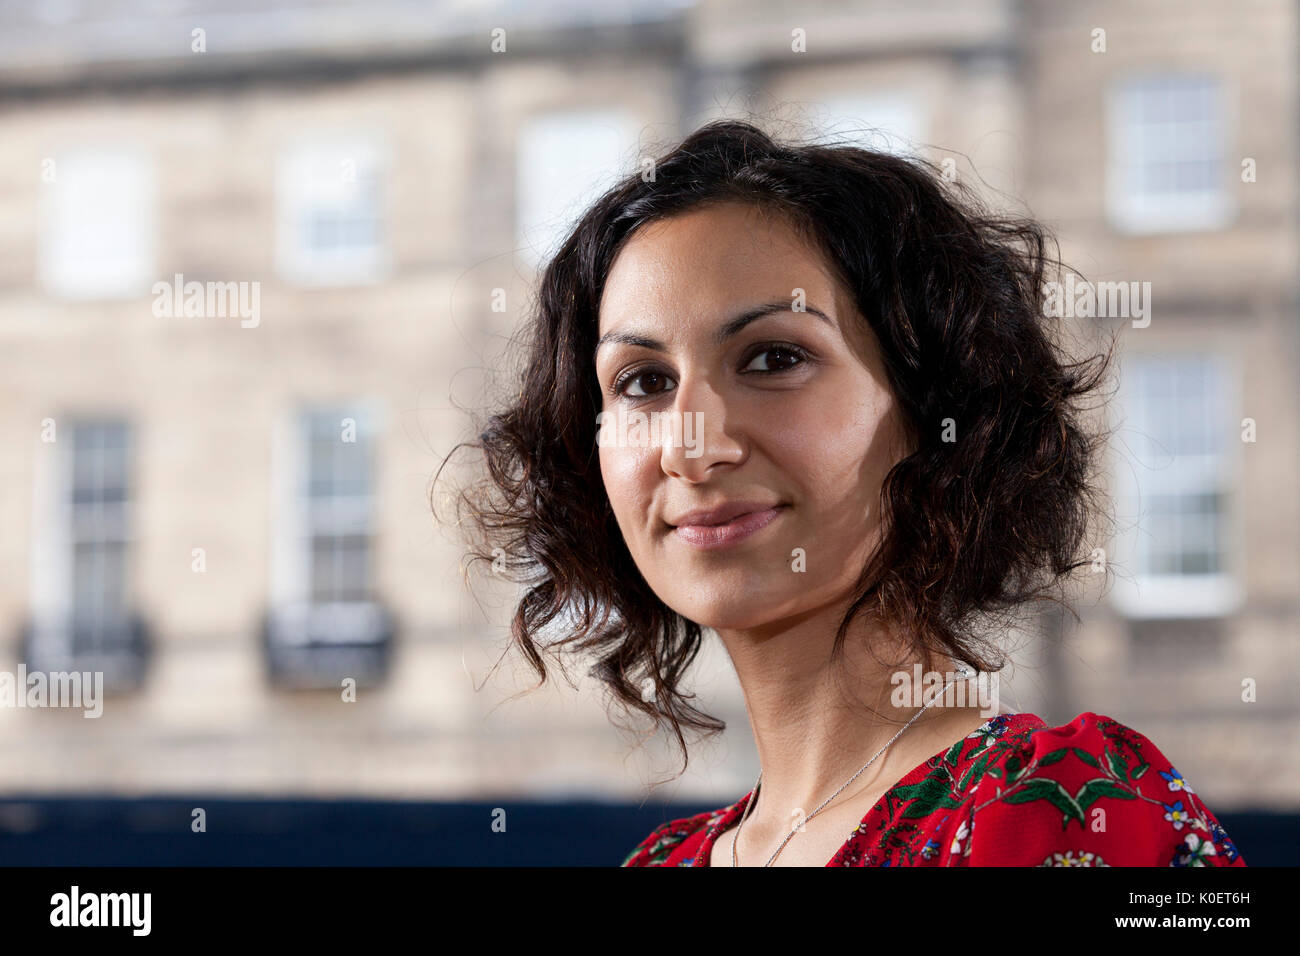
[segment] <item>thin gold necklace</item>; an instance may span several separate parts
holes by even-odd
[[[945,695],[948,687],[958,679],[968,679],[979,673],[963,663],[963,669],[951,680],[946,683],[941,691],[930,702],[926,704],[874,755],[857,772],[818,807],[796,824],[764,865],[769,868],[779,854],[801,827],[819,813],[856,779],[931,706]],[[761,770],[738,826],[735,838],[732,843],[732,866],[737,868],[737,847],[744,823],[757,799],[762,774]]]

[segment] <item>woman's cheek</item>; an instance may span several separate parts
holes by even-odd
[[[600,449],[599,458],[603,483],[613,511],[625,534],[644,525],[651,505],[653,486],[646,474],[649,462],[645,449],[608,447]]]
[[[848,455],[861,443],[861,433],[831,410],[806,407],[801,404],[788,409],[764,428],[765,447],[777,458],[782,469],[813,476],[824,474],[827,467],[835,467],[838,460]]]

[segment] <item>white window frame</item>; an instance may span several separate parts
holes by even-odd
[[[39,520],[39,532],[33,538],[31,558],[32,641],[41,657],[75,662],[73,623],[75,608],[75,550],[78,542],[76,507],[73,502],[77,429],[110,425],[126,427],[122,466],[126,473],[126,497],[119,506],[121,513],[109,519],[118,526],[115,538],[124,544],[122,576],[121,608],[128,618],[132,612],[131,578],[135,433],[130,421],[122,418],[61,418],[56,418],[56,441],[46,447],[50,454],[37,456],[33,509]]]
[[[369,550],[369,596],[366,600],[329,602],[334,605],[363,604],[378,599],[376,547],[379,518],[377,484],[380,478],[379,456],[384,420],[381,404],[374,400],[334,401],[295,405],[279,417],[273,431],[273,495],[277,505],[272,529],[271,602],[279,608],[320,606],[313,598],[312,551],[315,532],[329,517],[318,510],[314,515],[309,491],[310,447],[309,414],[336,415],[341,433],[343,418],[355,418],[358,437],[365,436],[369,454],[369,482],[367,494],[338,501],[339,509],[333,513],[333,528],[338,531],[359,531],[367,535]]]
[[[1109,221],[1121,232],[1132,234],[1212,230],[1228,226],[1236,212],[1229,184],[1233,172],[1230,168],[1228,96],[1224,81],[1216,75],[1195,72],[1135,73],[1112,84],[1106,94],[1107,140],[1106,205]],[[1173,165],[1194,161],[1207,162],[1212,165],[1211,184],[1199,190],[1149,190],[1138,180],[1150,166],[1161,162]],[[1146,121],[1139,113],[1160,105],[1160,96],[1169,100],[1203,96],[1208,104],[1205,114],[1179,120]]]
[[[157,277],[157,191],[153,159],[139,147],[109,146],[71,148],[53,155],[52,180],[40,182],[37,273],[40,286],[53,295],[73,301],[113,300],[147,295]]]
[[[1234,359],[1208,352],[1177,351],[1161,353],[1130,353],[1126,355],[1120,395],[1125,420],[1117,435],[1121,453],[1117,473],[1119,536],[1114,560],[1119,567],[1112,596],[1116,608],[1130,618],[1212,618],[1230,615],[1240,608],[1242,595],[1238,569],[1241,550],[1237,488],[1240,463],[1239,369]],[[1154,363],[1204,362],[1219,384],[1218,409],[1211,400],[1207,435],[1218,443],[1218,454],[1175,453],[1166,440],[1154,435],[1154,449],[1145,430],[1156,413],[1144,413],[1137,403],[1142,380]],[[1142,566],[1144,550],[1153,534],[1143,496],[1162,486],[1167,494],[1221,493],[1223,497],[1217,521],[1218,569],[1204,574],[1152,573]]]
[[[564,238],[595,199],[624,175],[636,170],[639,127],[632,112],[614,106],[543,111],[526,117],[518,130],[516,148],[516,242],[519,257],[534,268],[553,255]]]
[[[321,134],[299,138],[281,152],[276,163],[276,265],[278,273],[289,282],[305,286],[337,286],[374,284],[387,276],[391,268],[388,248],[387,183],[388,159],[385,146],[377,135],[357,134],[347,136]],[[331,249],[317,247],[304,240],[305,221],[315,215],[326,217],[346,211],[368,191],[372,191],[373,207],[367,216],[352,216],[352,221],[374,220],[373,242]]]
[[[906,158],[914,157],[924,148],[928,135],[927,116],[914,95],[900,91],[844,92],[821,98],[814,105],[818,134],[831,139],[848,141],[853,145]]]

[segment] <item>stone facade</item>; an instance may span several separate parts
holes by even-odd
[[[514,24],[506,14],[376,27],[375,5],[325,4],[295,28],[203,8],[136,25],[134,41],[108,45],[103,22],[10,23],[0,75],[0,398],[0,485],[1,670],[18,668],[21,634],[60,553],[47,547],[51,490],[66,443],[42,441],[42,423],[110,413],[132,424],[128,598],[155,642],[142,686],[110,696],[98,721],[71,710],[0,709],[1,792],[299,792],[458,799],[490,794],[640,796],[646,780],[675,768],[660,740],[638,749],[608,723],[599,691],[580,671],[529,694],[530,674],[514,655],[492,670],[506,643],[510,590],[465,591],[454,529],[434,525],[429,480],[451,446],[474,435],[464,407],[478,410],[502,381],[506,340],[529,308],[535,264],[520,252],[520,143],[529,118],[555,110],[620,109],[638,136],[620,155],[632,161],[711,118],[751,110],[777,123],[813,123],[847,105],[896,121],[998,207],[1032,212],[1058,231],[1063,258],[1090,278],[1150,281],[1155,305],[1148,328],[1120,327],[1123,349],[1204,351],[1229,358],[1240,415],[1257,421],[1258,441],[1240,445],[1224,555],[1244,593],[1238,610],[1211,618],[1134,620],[1094,587],[1082,596],[1080,625],[1047,622],[1027,635],[1004,685],[1011,706],[1063,722],[1082,709],[1113,715],[1155,739],[1214,806],[1293,807],[1300,798],[1299,770],[1272,768],[1300,726],[1295,694],[1300,556],[1297,401],[1296,25],[1294,4],[993,2],[818,4],[791,15],[787,4],[706,1],[693,6],[649,5],[639,22],[585,21],[578,5]],[[288,691],[267,683],[259,633],[276,595],[280,460],[296,408],[362,401],[373,415],[372,589],[397,620],[388,678],[346,704],[336,691]],[[1206,69],[1223,79],[1227,102],[1226,165],[1255,158],[1258,179],[1233,188],[1230,221],[1220,228],[1127,235],[1106,217],[1107,99],[1118,78],[1146,69]],[[127,295],[70,299],[42,283],[48,211],[68,151],[124,145],[145,155],[153,204],[151,282]],[[343,133],[377,149],[382,260],[366,281],[301,283],[279,268],[279,162],[305,136]],[[692,753],[692,768],[664,797],[731,801],[757,772],[736,679],[715,640],[701,658],[695,680],[706,710],[726,719],[734,733]],[[156,317],[148,285],[179,273],[190,281],[259,283],[260,324],[245,329],[234,316]],[[1080,340],[1093,344],[1116,323],[1074,321]],[[329,16],[366,21],[354,36],[326,28]],[[190,52],[191,28],[206,22],[206,52]],[[1258,703],[1241,702],[1242,679],[1258,680]],[[489,52],[496,26],[508,30],[505,52]],[[1095,28],[1105,28],[1106,51],[1093,51]]]

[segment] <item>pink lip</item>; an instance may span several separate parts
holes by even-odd
[[[731,546],[751,536],[775,520],[784,509],[784,504],[766,510],[744,514],[724,523],[715,525],[680,525],[673,529],[678,538],[691,547],[702,550],[713,550]]]

